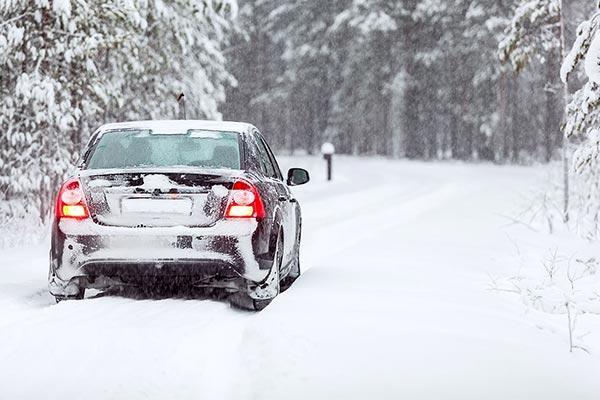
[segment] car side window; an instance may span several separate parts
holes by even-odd
[[[259,135],[259,139],[263,144],[269,156],[270,161],[275,173],[274,177],[280,180],[283,180],[283,176],[280,169],[275,157],[272,151],[269,146],[261,135]]]
[[[262,172],[268,177],[274,178],[278,178],[278,177],[272,164],[267,150],[265,146],[260,137],[256,134],[254,134],[254,139],[258,152],[258,161]]]

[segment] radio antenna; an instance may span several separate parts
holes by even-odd
[[[183,93],[182,93],[177,97],[177,101],[179,104],[179,118],[185,120],[187,119],[186,114],[185,94]]]

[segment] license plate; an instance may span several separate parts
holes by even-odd
[[[192,207],[191,199],[187,198],[177,199],[145,199],[127,198],[122,200],[122,209],[123,213],[169,214],[186,215],[191,215]]]

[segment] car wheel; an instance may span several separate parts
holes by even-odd
[[[283,236],[280,231],[278,237],[274,257],[274,263],[268,276],[263,283],[252,289],[253,293],[239,292],[232,294],[229,298],[230,304],[238,308],[253,311],[260,311],[267,307],[271,302],[281,291],[280,282],[280,271],[283,259]]]
[[[293,262],[292,268],[287,277],[282,279],[280,284],[281,292],[283,292],[289,289],[300,275],[301,273],[300,265],[299,252],[297,252]]]
[[[63,301],[72,300],[80,300],[84,299],[85,295],[85,288],[80,288],[80,289],[79,293],[75,296],[54,296],[57,304]]]
[[[280,284],[281,290],[283,292],[290,288],[296,280],[301,274],[300,259],[300,234],[298,237],[296,248],[296,253],[294,258],[292,267],[288,275],[282,280]]]

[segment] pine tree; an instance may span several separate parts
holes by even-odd
[[[228,0],[178,0],[171,2],[133,0],[129,1],[69,0],[42,1],[0,0],[0,162],[0,200],[15,199],[47,216],[50,209],[52,195],[70,166],[76,161],[78,151],[93,129],[102,122],[132,118],[176,117],[177,113],[175,95],[183,91],[189,96],[192,115],[218,118],[217,104],[224,99],[224,86],[233,80],[224,67],[225,62],[221,47],[226,41],[236,9],[236,2]]]
[[[112,46],[121,39],[118,31],[111,28],[123,22],[122,14],[114,4],[108,4],[61,1],[50,2],[2,1],[0,5],[0,13],[5,21],[0,24],[0,68],[3,72],[0,85],[0,185],[4,198],[28,197],[44,216],[47,212],[51,194],[71,163],[77,159],[76,147],[80,142],[79,126],[82,120],[99,112],[102,108],[103,85],[98,83],[96,59],[99,52]]]
[[[584,234],[588,236],[597,236],[600,232],[600,175],[598,171],[600,164],[600,132],[597,127],[600,119],[600,1],[597,10],[590,18],[579,25],[576,39],[570,51],[563,60],[561,71],[561,78],[566,85],[568,80],[583,60],[587,82],[573,96],[572,100],[567,107],[567,117],[565,127],[565,133],[569,138],[573,138],[580,142],[575,152],[573,164],[580,177],[585,183],[580,190],[579,196],[578,212],[582,217],[578,218],[578,227],[584,230]]]
[[[186,96],[186,104],[189,118],[219,118],[218,105],[225,100],[225,86],[233,83],[234,79],[227,70],[222,48],[227,43],[229,31],[233,28],[232,19],[236,16],[237,6],[235,2],[212,1],[176,0],[170,2],[134,0],[126,15],[133,31],[126,41],[121,42],[118,47],[106,50],[104,67],[109,71],[111,76],[108,115],[120,120],[139,119],[173,118],[178,115],[177,95],[183,92]]]
[[[341,68],[339,72],[340,77],[337,88],[331,100],[331,115],[328,126],[330,135],[336,136],[339,142],[340,148],[355,154],[373,154],[400,155],[394,152],[392,126],[393,119],[392,110],[393,88],[392,83],[394,78],[400,71],[398,57],[401,36],[400,23],[407,20],[408,16],[401,16],[405,5],[383,1],[365,3],[354,1],[352,5],[337,15],[331,29],[332,35],[342,38],[352,38],[340,42],[344,49],[343,58],[339,60]]]
[[[330,29],[337,14],[346,8],[351,0],[342,0],[334,2],[317,2],[309,0],[292,0],[280,1],[268,0],[272,5],[267,27],[275,32],[273,39],[277,45],[282,46],[281,59],[286,67],[284,73],[279,79],[274,91],[275,95],[284,94],[284,101],[293,111],[289,116],[286,126],[294,126],[302,135],[305,149],[312,152],[319,148],[327,130],[331,107],[330,100],[339,82],[340,65],[339,60],[343,55],[338,36]]]
[[[500,58],[502,62],[510,62],[516,72],[521,73],[534,62],[538,63],[545,71],[543,77],[546,84],[544,88],[545,100],[544,138],[543,143],[545,161],[550,161],[556,147],[562,145],[562,136],[559,128],[561,120],[560,97],[556,96],[561,90],[557,72],[559,68],[555,60],[561,52],[562,10],[561,2],[557,0],[519,0],[514,10],[510,23],[502,39],[499,44]]]

